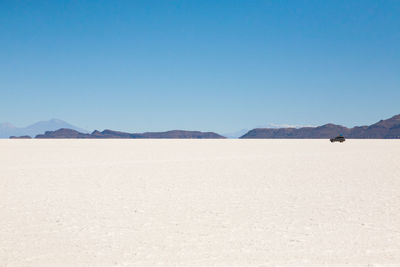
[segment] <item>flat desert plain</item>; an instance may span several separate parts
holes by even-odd
[[[400,266],[400,140],[347,140],[344,144],[331,143],[327,140],[0,140],[0,266],[311,266]]]

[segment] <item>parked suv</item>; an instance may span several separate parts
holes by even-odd
[[[329,140],[333,143],[334,142],[340,142],[341,143],[345,141],[345,138],[341,135],[338,136],[334,138],[332,138]]]

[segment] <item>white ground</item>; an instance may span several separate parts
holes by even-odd
[[[349,140],[342,144],[332,144],[327,140],[0,140],[0,266],[207,266],[304,266],[309,265],[400,266],[400,140]]]

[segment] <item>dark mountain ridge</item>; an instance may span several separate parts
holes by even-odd
[[[105,130],[101,132],[96,130],[89,134],[82,133],[75,130],[63,128],[55,131],[47,131],[43,134],[38,135],[34,138],[42,139],[53,138],[61,138],[59,139],[67,138],[90,139],[112,139],[110,138],[119,139],[144,139],[149,138],[160,139],[158,138],[164,139],[168,138],[169,139],[220,139],[225,137],[213,132],[188,131],[180,130],[175,130],[163,132],[130,133],[122,132],[119,131]]]
[[[344,126],[332,124],[331,123],[316,127],[288,128],[257,128],[250,131],[241,137],[239,137],[244,139],[255,138],[263,138],[302,139],[313,138],[311,139],[326,138],[331,138],[341,134],[347,138],[362,139],[395,139],[400,138],[400,114],[386,120],[382,120],[369,126],[357,126],[352,128],[348,128]]]

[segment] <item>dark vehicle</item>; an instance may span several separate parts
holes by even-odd
[[[345,138],[341,135],[338,136],[334,138],[332,138],[329,140],[333,143],[334,142],[340,142],[341,143],[345,141]]]

